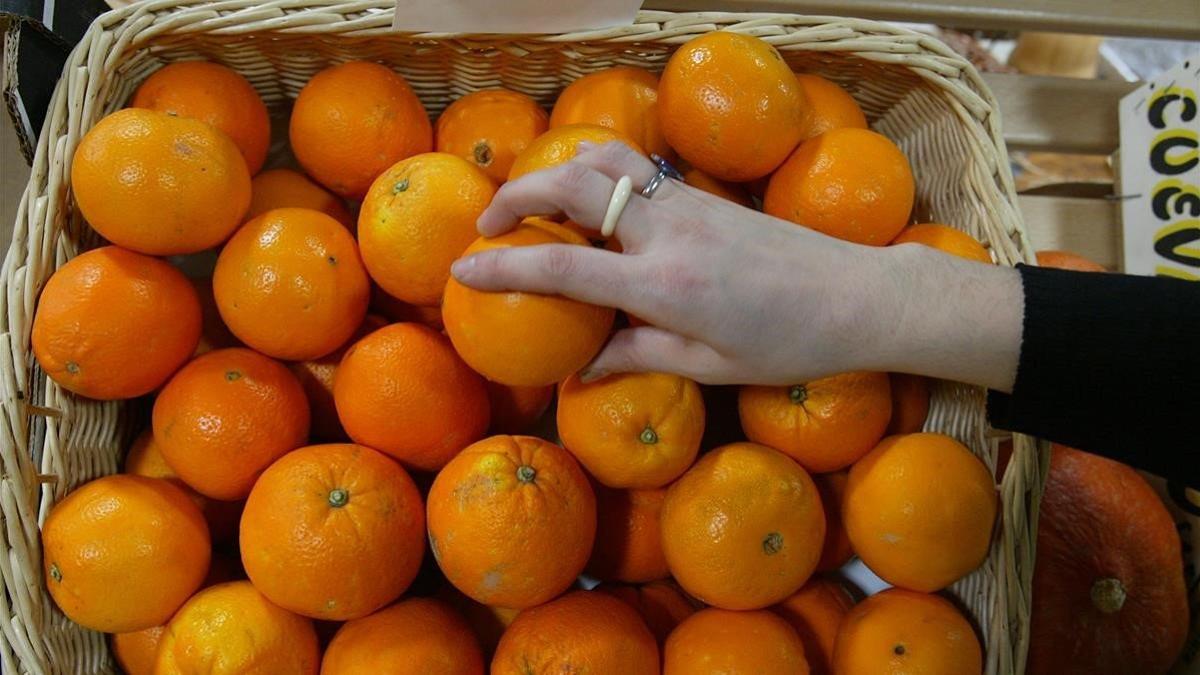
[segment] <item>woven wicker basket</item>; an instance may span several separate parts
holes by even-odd
[[[0,557],[0,663],[5,673],[98,673],[116,670],[104,637],[67,621],[44,592],[38,530],[53,503],[83,481],[116,471],[140,412],[136,404],[81,400],[48,381],[30,354],[30,328],[39,291],[56,267],[99,241],[73,207],[69,183],[70,160],[80,138],[100,117],[121,107],[141,80],[165,62],[199,57],[223,63],[246,75],[272,107],[282,111],[312,75],[329,64],[352,59],[376,60],[391,65],[407,78],[433,114],[457,96],[477,89],[503,86],[550,103],[565,84],[585,73],[621,63],[659,70],[675,47],[700,34],[724,28],[759,36],[777,46],[794,69],[819,73],[848,86],[877,129],[895,140],[911,160],[918,183],[917,203],[920,217],[954,224],[986,242],[1001,265],[1031,259],[1031,249],[1014,203],[1014,191],[993,97],[967,62],[930,37],[863,20],[768,14],[642,12],[632,27],[538,37],[398,34],[390,31],[394,2],[317,0],[159,0],[140,3],[100,16],[71,55],[52,100],[4,264],[0,305],[0,380],[2,384],[0,506],[4,555]],[[974,618],[986,645],[987,674],[1023,672],[1038,497],[1045,469],[1032,440],[1018,436],[1013,460],[1001,482],[1002,518],[988,562],[952,589]],[[997,437],[987,429],[982,390],[949,383],[936,385],[927,429],[952,434],[995,467]]]

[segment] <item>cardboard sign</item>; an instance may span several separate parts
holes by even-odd
[[[642,0],[505,0],[501,2],[494,0],[398,0],[392,28],[399,31],[418,32],[493,34],[539,34],[581,31],[632,25]]]
[[[1124,246],[1124,269],[1126,273],[1176,277],[1200,282],[1200,52],[1121,99],[1119,110],[1121,159],[1120,166]]]

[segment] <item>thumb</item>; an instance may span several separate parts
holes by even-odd
[[[580,379],[586,383],[609,374],[627,372],[661,372],[677,374],[700,382],[713,383],[726,381],[732,371],[728,360],[711,347],[703,343],[654,326],[644,326],[621,330],[615,333],[603,350],[580,373]]]

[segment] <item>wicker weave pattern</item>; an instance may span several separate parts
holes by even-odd
[[[497,86],[518,90],[548,104],[567,83],[585,73],[621,63],[659,70],[675,47],[700,34],[722,28],[757,35],[777,46],[795,69],[819,73],[848,86],[877,129],[899,143],[912,162],[918,183],[917,209],[922,217],[954,224],[984,241],[1003,265],[1033,258],[1015,206],[1014,191],[992,97],[972,67],[935,39],[872,22],[839,18],[768,14],[642,12],[633,27],[539,37],[394,34],[390,30],[394,2],[317,0],[152,0],[100,16],[72,54],[52,100],[3,270],[0,298],[0,386],[4,395],[0,422],[0,510],[6,555],[0,557],[0,663],[5,673],[101,673],[115,670],[103,636],[77,627],[58,612],[43,589],[38,529],[54,502],[79,483],[115,471],[143,406],[78,399],[45,379],[31,355],[29,337],[37,294],[55,268],[99,240],[73,209],[68,184],[71,156],[82,134],[105,114],[121,107],[142,78],[167,61],[201,58],[222,62],[244,74],[276,110],[285,107],[311,75],[330,64],[355,58],[382,61],[401,71],[433,114],[462,93]],[[1030,439],[1018,436],[1013,460],[1002,482],[1003,518],[989,562],[953,589],[972,612],[986,641],[988,674],[1023,671],[1037,503],[1045,468]],[[954,435],[995,466],[995,439],[988,434],[981,390],[944,382],[935,388],[928,428]]]

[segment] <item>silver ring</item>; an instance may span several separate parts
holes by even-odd
[[[651,153],[650,158],[657,165],[658,169],[656,173],[646,184],[640,192],[641,197],[651,198],[660,185],[668,178],[676,180],[682,181],[683,177],[679,171],[659,155]]]

